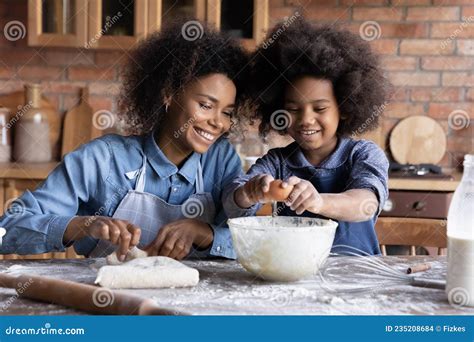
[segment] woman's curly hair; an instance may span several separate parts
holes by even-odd
[[[178,93],[191,81],[197,78],[214,73],[223,73],[233,81],[237,89],[236,102],[236,113],[233,117],[233,128],[239,123],[241,107],[244,102],[243,90],[247,82],[249,57],[236,40],[207,26],[203,23],[193,20],[180,19],[167,26],[144,41],[134,50],[125,66],[119,103],[120,109],[118,116],[121,121],[125,123],[126,129],[129,133],[138,134],[145,134],[158,126],[165,116],[165,108],[164,99]]]
[[[368,43],[353,33],[328,26],[314,26],[304,19],[299,18],[291,23],[285,22],[277,25],[268,33],[267,38],[254,53],[252,60],[251,95],[257,108],[253,119],[261,120],[259,130],[264,137],[272,129],[271,116],[275,111],[283,109],[285,89],[292,81],[302,76],[313,76],[331,81],[341,117],[337,132],[340,137],[368,131],[377,127],[380,114],[387,103],[391,86],[383,74],[376,55],[371,51]],[[280,131],[283,135],[286,131]]]

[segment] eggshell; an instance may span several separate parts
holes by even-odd
[[[270,188],[266,195],[267,199],[281,202],[286,200],[290,194],[294,187],[289,185],[285,188],[282,187],[283,180],[275,180],[270,183]]]

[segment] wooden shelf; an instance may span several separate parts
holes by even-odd
[[[52,170],[59,164],[58,162],[42,163],[27,163],[29,164],[10,162],[12,163],[0,163],[0,179],[36,179],[40,180],[45,179]]]
[[[455,191],[460,182],[462,176],[461,172],[453,174],[454,180],[421,179],[416,179],[394,178],[389,178],[389,190],[403,190],[426,191],[444,191],[451,192]]]

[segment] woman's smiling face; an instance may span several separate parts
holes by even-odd
[[[295,80],[285,91],[284,105],[284,109],[290,113],[291,119],[291,123],[287,130],[288,134],[299,144],[304,151],[309,152],[334,148],[337,143],[337,138],[336,133],[338,126],[340,117],[336,100],[334,95],[332,82],[328,80],[308,76],[304,76]]]
[[[222,74],[212,74],[201,77],[187,85],[183,91],[179,95],[172,98],[165,120],[166,134],[171,135],[172,143],[176,144],[181,153],[190,153],[194,151],[200,153],[205,153],[208,149],[220,136],[229,131],[231,124],[231,119],[234,111],[236,94],[236,88],[232,80]]]

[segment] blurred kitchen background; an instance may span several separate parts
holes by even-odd
[[[0,207],[2,211],[25,190],[33,188],[53,169],[62,156],[78,144],[108,132],[120,131],[115,116],[120,85],[120,71],[132,48],[142,39],[157,30],[169,19],[184,15],[204,20],[240,38],[245,47],[249,49],[264,41],[265,30],[281,20],[292,21],[295,16],[302,15],[316,23],[329,23],[348,28],[369,42],[375,51],[381,54],[383,67],[396,89],[391,102],[381,109],[374,109],[376,115],[382,114],[380,128],[364,137],[374,140],[385,150],[390,160],[400,164],[392,170],[390,188],[394,194],[392,209],[387,208],[385,216],[400,218],[395,224],[414,217],[421,226],[445,228],[445,220],[450,198],[459,180],[464,155],[474,151],[473,119],[474,105],[474,0],[173,0],[0,0],[0,107],[1,147],[0,182]],[[39,129],[44,123],[50,131],[51,156],[34,153],[24,160],[14,161],[15,149],[27,148],[30,139],[10,129],[21,119]],[[264,144],[259,138],[255,127],[250,127],[245,137],[234,141],[246,166],[271,147],[288,143],[288,139],[280,138],[270,145]],[[29,117],[28,112],[33,103],[42,109],[40,116]],[[408,134],[414,135],[426,129],[419,141],[405,138]],[[413,117],[413,121],[401,121]]]

